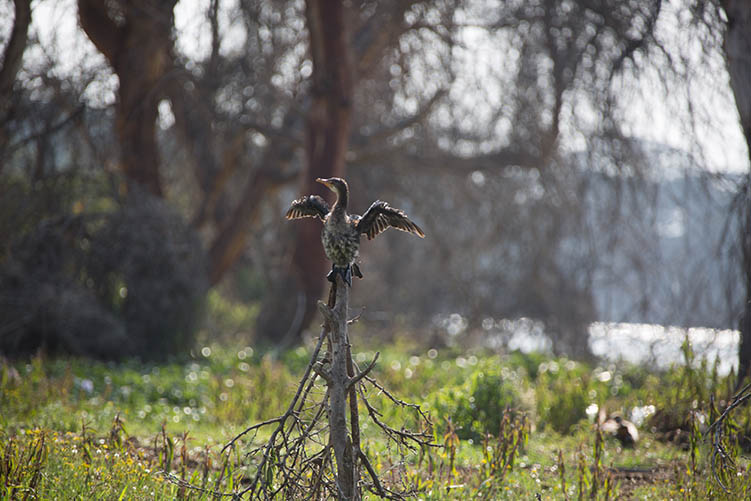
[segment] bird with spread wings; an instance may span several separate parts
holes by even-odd
[[[364,234],[370,240],[391,227],[425,238],[425,234],[421,228],[409,219],[403,211],[390,206],[387,202],[376,200],[362,216],[347,213],[349,189],[345,179],[335,177],[327,179],[318,178],[316,181],[325,185],[336,194],[337,198],[331,209],[322,197],[315,195],[305,196],[292,202],[286,214],[286,219],[295,219],[307,217],[316,217],[323,221],[322,242],[327,258],[332,261],[332,270],[326,277],[334,283],[337,272],[351,287],[352,273],[362,279],[362,275],[356,262],[359,253],[360,237]]]

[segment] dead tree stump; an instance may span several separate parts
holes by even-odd
[[[319,307],[325,319],[330,338],[330,348],[331,364],[329,370],[321,369],[318,373],[327,381],[329,400],[328,407],[330,431],[330,442],[333,449],[337,467],[337,476],[336,481],[339,492],[339,499],[343,501],[354,500],[357,474],[355,466],[356,460],[352,440],[348,435],[346,415],[347,409],[347,396],[354,381],[348,374],[347,368],[349,355],[348,318],[349,289],[340,276],[336,274],[336,283],[331,286],[335,291],[335,302],[332,308],[319,302]]]
[[[348,326],[353,320],[349,320],[349,288],[338,274],[330,292],[328,304],[319,301],[318,307],[324,318],[324,324],[309,363],[286,412],[280,416],[249,427],[225,445],[222,452],[233,449],[243,436],[250,436],[248,458],[259,458],[254,475],[248,479],[248,486],[234,495],[239,499],[277,499],[278,495],[286,499],[336,499],[340,501],[361,501],[363,490],[368,490],[382,498],[405,500],[413,497],[414,491],[393,491],[383,485],[365,453],[361,449],[358,398],[367,412],[363,415],[378,427],[388,442],[412,451],[422,447],[433,447],[430,419],[418,406],[399,400],[368,374],[376,364],[379,354],[362,370],[352,360]],[[392,428],[380,420],[381,414],[369,400],[364,386],[367,382],[392,404],[413,412],[421,426],[419,431]],[[325,398],[307,403],[318,377],[326,381]],[[263,444],[253,444],[258,429],[274,425],[270,438]],[[323,342],[328,340],[328,354],[321,355]],[[350,414],[348,431],[347,415],[348,404]],[[317,437],[328,437],[324,442]]]

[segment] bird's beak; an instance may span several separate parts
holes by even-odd
[[[331,184],[329,179],[319,178],[317,178],[316,181],[317,182],[322,184],[331,189]]]

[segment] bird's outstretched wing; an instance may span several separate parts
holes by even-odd
[[[404,212],[388,205],[388,203],[381,201],[375,201],[363,215],[357,223],[357,229],[361,234],[366,234],[369,240],[373,238],[390,227],[393,227],[399,230],[415,234],[421,238],[425,236],[424,232],[413,222],[408,217]]]
[[[308,196],[305,196],[292,202],[290,207],[286,213],[286,219],[295,219],[307,217],[317,217],[323,220],[329,212],[330,208],[325,200],[319,196],[315,195]]]

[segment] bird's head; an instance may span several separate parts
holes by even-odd
[[[316,182],[320,183],[327,187],[332,191],[337,194],[338,198],[343,198],[347,196],[348,192],[348,186],[345,180],[341,178],[335,177],[330,178],[317,178]]]

